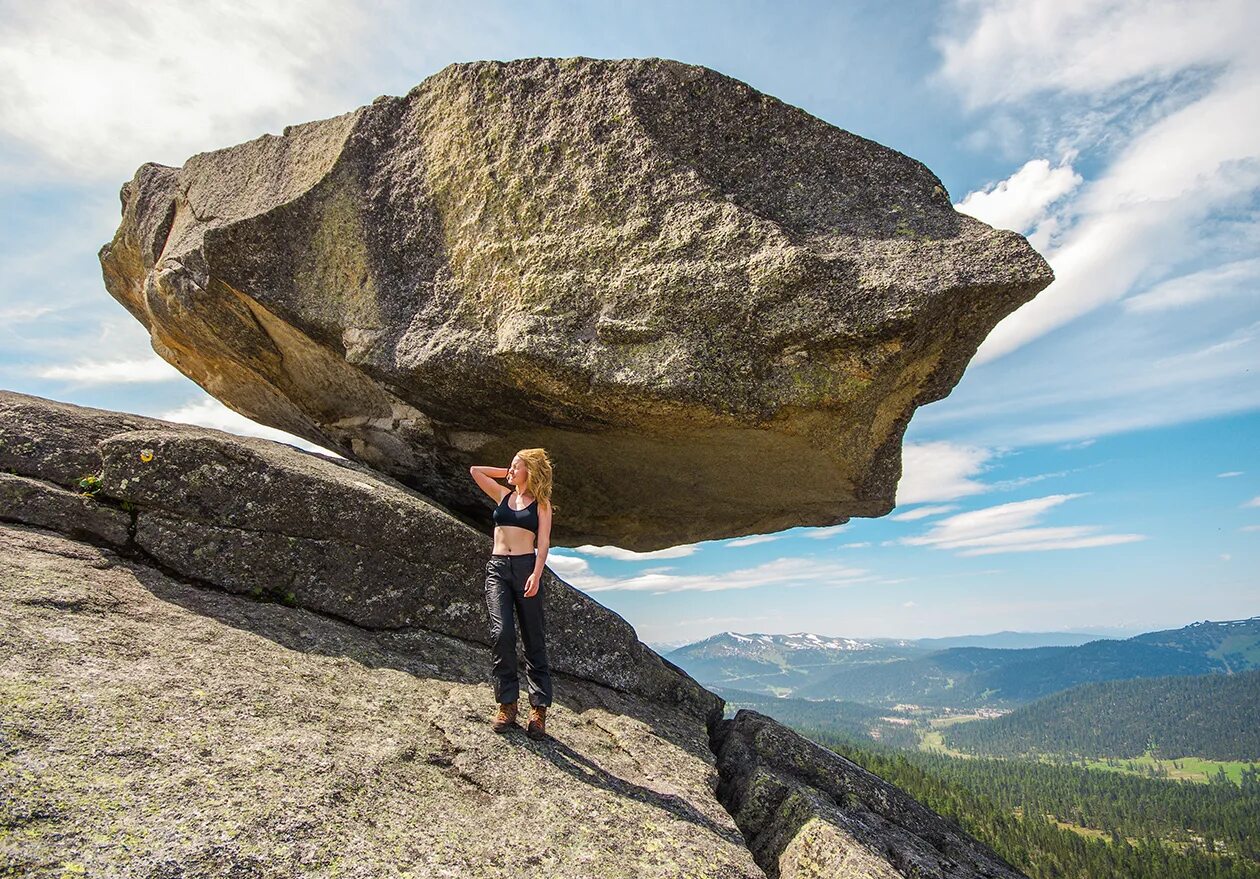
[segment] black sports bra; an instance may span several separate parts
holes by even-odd
[[[524,528],[537,533],[539,525],[537,511],[537,500],[533,501],[524,510],[515,510],[508,505],[508,498],[516,492],[510,491],[500,502],[493,514],[493,521],[498,526],[512,526]]]

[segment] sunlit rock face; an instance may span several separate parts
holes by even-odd
[[[0,727],[6,755],[0,766],[1,863],[7,876],[62,876],[303,879],[314,876],[599,879],[764,879],[733,820],[713,795],[714,760],[702,721],[683,708],[579,678],[559,677],[545,742],[531,742],[521,725],[503,736],[490,729],[495,705],[484,647],[422,628],[377,631],[308,610],[192,584],[138,557],[35,527],[10,523],[0,514]]]
[[[467,476],[471,463],[505,466],[520,447],[546,446],[556,464],[554,545],[613,544],[639,550],[884,514],[893,507],[903,433],[915,407],[947,395],[992,326],[1051,282],[1051,270],[1022,237],[958,214],[939,180],[922,164],[713,71],[666,60],[534,59],[452,65],[400,97],[384,97],[349,113],[190,158],[181,169],[146,163],[122,189],[123,222],[100,254],[107,289],[150,329],[155,350],[233,409],[386,472],[488,530],[489,502]]]
[[[490,540],[417,493],[365,466],[265,440],[0,391],[0,730],[0,828],[14,828],[0,854],[4,875],[61,875],[179,877],[435,876],[502,877],[528,872],[564,879],[804,879],[808,877],[1019,879],[995,853],[891,785],[762,715],[744,710],[725,721],[723,701],[641,642],[627,621],[547,571],[541,589],[555,689],[544,742],[527,739],[520,725],[501,736],[490,727],[495,702],[484,581]]]
[[[255,599],[277,601],[372,630],[406,635],[418,630],[489,647],[492,642],[484,594],[491,540],[422,496],[364,466],[303,451],[284,444],[123,413],[77,406],[0,389],[0,520],[46,529],[128,554],[187,581]],[[706,722],[722,713],[722,701],[639,641],[630,623],[544,568],[542,579],[550,667],[557,672],[675,706]],[[97,477],[90,496],[80,490],[84,474]]]

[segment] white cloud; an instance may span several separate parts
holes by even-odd
[[[961,92],[972,107],[995,107],[1008,114],[1014,106],[1026,117],[1050,114],[1049,127],[1070,128],[1094,101],[1110,104],[1110,117],[1083,126],[1062,149],[1095,151],[1110,160],[1101,175],[1084,186],[1033,236],[1057,274],[1054,284],[1002,321],[983,343],[972,363],[982,364],[1005,355],[1088,312],[1132,294],[1130,309],[1152,310],[1218,294],[1237,279],[1202,274],[1193,281],[1142,292],[1207,253],[1213,220],[1246,205],[1260,186],[1260,67],[1255,63],[1249,37],[1260,24],[1260,6],[1241,0],[1196,4],[1103,0],[1066,4],[1044,0],[1016,3],[1000,0],[980,0],[964,4],[961,31],[942,40],[942,78]],[[1011,206],[1012,215],[1031,216],[1036,200],[1004,191],[998,200]],[[1175,89],[1168,85],[1176,77],[1195,79],[1194,90]],[[1160,101],[1160,92],[1178,92],[1178,101]]]
[[[1246,348],[1256,337],[1260,323],[1227,338],[1196,349],[1179,352],[1155,361],[1156,366],[1166,370],[1173,369],[1184,371],[1198,363],[1216,361],[1220,355]]]
[[[623,549],[612,545],[605,546],[585,545],[574,548],[573,551],[592,556],[608,558],[620,561],[641,561],[655,559],[679,558],[689,556],[697,552],[700,547],[696,544],[685,544],[658,550],[641,552]]]
[[[590,570],[589,564],[585,559],[560,553],[549,549],[546,559],[546,566],[563,579],[568,580],[574,576],[579,576]]]
[[[1123,300],[1124,307],[1130,311],[1145,312],[1170,309],[1198,303],[1221,296],[1243,292],[1253,295],[1260,293],[1260,259],[1244,259],[1179,276],[1163,282],[1141,293]]]
[[[959,514],[938,522],[924,535],[901,539],[902,544],[954,550],[961,556],[977,556],[997,553],[1071,549],[1101,546],[1132,542],[1145,539],[1143,534],[1099,534],[1097,526],[1032,527],[1050,510],[1082,494],[1059,494],[980,509]]]
[[[961,383],[945,403],[924,408],[916,416],[916,425],[953,440],[991,447],[1016,447],[1076,441],[1251,410],[1260,405],[1260,384],[1254,380],[1254,366],[1260,356],[1260,325],[1248,311],[1230,310],[1209,314],[1206,309],[1156,313],[1139,321],[1122,309],[1112,307],[1002,362],[968,369],[972,379]]]
[[[1129,84],[1138,79],[1166,77],[1188,67],[1219,64],[1224,59],[1239,58],[1251,51],[1260,21],[1260,10],[1248,0],[1202,0],[1193,4],[1144,0],[1078,0],[1069,4],[1056,0],[971,0],[960,6],[976,13],[961,32],[938,41],[943,54],[942,76],[962,91],[971,107],[1016,101],[1041,91],[1098,92]]]
[[[1228,139],[1202,138],[1200,132],[1230,126],[1237,115],[1247,116],[1246,108],[1260,103],[1259,81],[1244,93],[1221,101],[1212,119],[1192,118],[1189,109],[1171,121],[1177,129],[1176,137],[1161,138],[1149,133],[1116,162],[1106,176],[1090,186],[1073,207],[1080,217],[1063,236],[1062,245],[1046,254],[1057,279],[1047,289],[999,323],[981,345],[973,362],[979,364],[996,359],[1103,305],[1121,299],[1147,275],[1176,258],[1191,259],[1200,245],[1197,227],[1244,193],[1260,187],[1260,120],[1249,133],[1255,143],[1235,149]],[[1181,188],[1162,197],[1153,192],[1138,193],[1139,181],[1120,179],[1136,176],[1131,166],[1156,166],[1147,172],[1181,178]],[[1185,140],[1207,140],[1218,146],[1216,157],[1208,158],[1185,148]]]
[[[762,534],[729,540],[725,545],[729,547],[738,547],[754,545],[774,541],[780,539],[784,535],[770,534]]]
[[[188,3],[144,3],[133,0],[84,4],[67,0],[49,0],[39,4],[5,4],[5,26],[0,31],[0,141],[20,159],[4,161],[6,176],[27,179],[41,165],[46,177],[126,178],[147,159],[178,166],[192,153],[250,139],[267,129],[342,112],[336,92],[344,58],[363,38],[365,21],[357,3],[287,0],[255,5],[219,0]]]
[[[1252,525],[1242,526],[1239,530],[1243,532],[1253,532],[1260,531],[1260,524],[1254,524]]]
[[[260,424],[230,409],[216,399],[209,398],[200,402],[191,403],[155,416],[160,419],[212,428],[244,436],[252,436],[289,444],[308,450],[335,457],[342,457],[335,452],[283,431]]]
[[[897,505],[907,505],[930,501],[947,501],[987,491],[989,487],[973,478],[984,470],[984,464],[995,455],[991,449],[942,441],[920,443],[907,443],[903,449],[903,473],[897,489]]]
[[[1246,508],[1251,508],[1260,507],[1260,496],[1257,496],[1241,505]]]
[[[816,540],[825,540],[845,530],[849,527],[847,523],[837,525],[808,528],[800,532],[800,536]]]
[[[995,227],[1024,232],[1034,227],[1044,219],[1049,206],[1075,189],[1084,180],[1066,161],[1053,168],[1046,159],[1035,159],[1029,161],[1012,176],[982,190],[969,193],[956,208],[960,211]]]
[[[1217,474],[1217,478],[1231,478],[1240,476],[1245,474],[1243,471],[1230,471]]]
[[[912,601],[903,602],[901,606],[904,608],[911,608],[916,606],[916,602]]]
[[[8,325],[26,323],[36,320],[47,314],[54,312],[56,308],[49,306],[42,306],[24,305],[5,308],[0,308],[0,323]]]
[[[175,367],[160,357],[151,356],[143,358],[108,361],[83,361],[68,365],[37,367],[33,371],[39,378],[67,381],[79,385],[146,383],[180,380],[186,378]]]
[[[1024,527],[1035,522],[1048,510],[1069,500],[1082,496],[1078,493],[1053,495],[1034,499],[1012,502],[957,514],[935,524],[930,532],[931,538],[905,538],[902,542],[912,544],[961,540],[1001,533],[1010,529]]]
[[[940,515],[957,509],[957,505],[926,505],[903,512],[891,515],[887,518],[894,521],[913,521],[936,515]]]
[[[684,575],[644,572],[628,578],[614,578],[598,575],[588,570],[577,571],[565,577],[566,581],[587,592],[619,591],[641,591],[659,594],[687,591],[707,592],[755,588],[763,586],[789,587],[800,586],[830,586],[843,587],[876,579],[865,570],[831,561],[801,557],[797,558],[781,558],[753,567],[725,572]]]
[[[1075,468],[1071,470],[1065,470],[1028,476],[1005,479],[992,483],[992,488],[996,490],[1010,490],[1049,479],[1059,478],[1085,468]]]

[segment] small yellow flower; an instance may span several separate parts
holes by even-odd
[[[141,450],[139,454],[140,460],[145,463],[151,462],[154,456],[152,449],[146,449]]]

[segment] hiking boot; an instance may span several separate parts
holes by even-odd
[[[545,725],[546,706],[531,706],[530,712],[530,716],[527,728],[527,734],[529,738],[539,740],[546,738]]]
[[[516,725],[518,706],[516,702],[498,705],[498,712],[493,724],[493,728],[495,732],[504,733]]]

